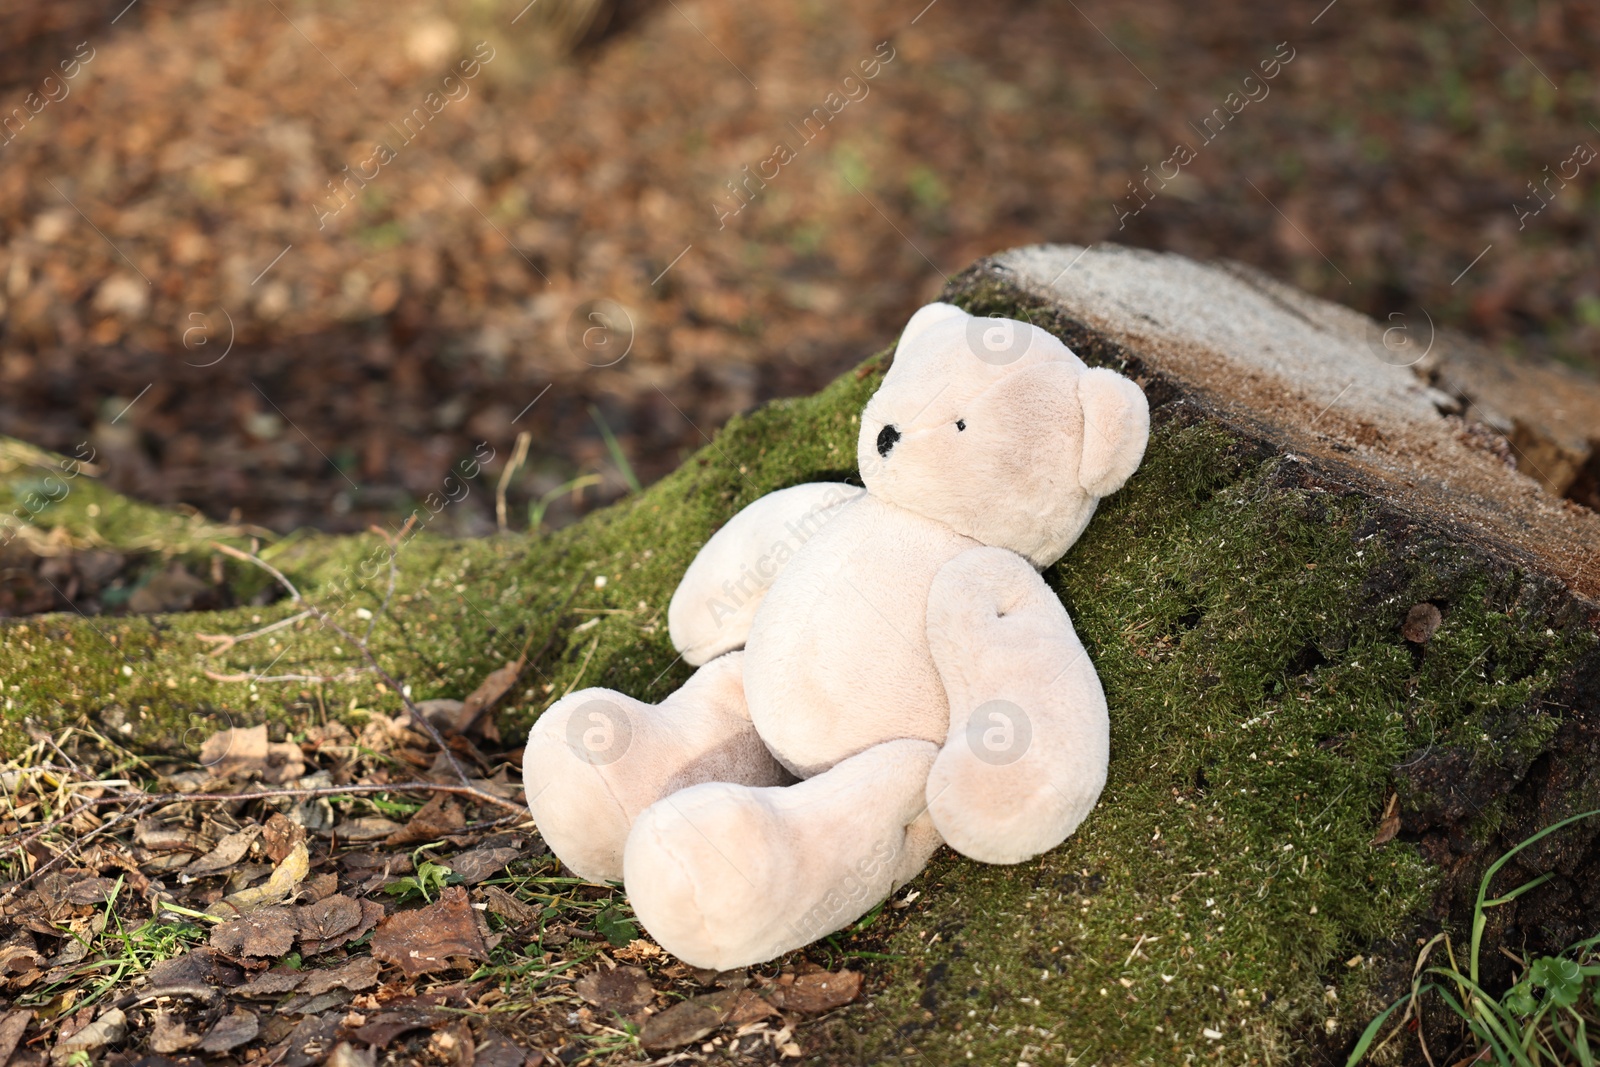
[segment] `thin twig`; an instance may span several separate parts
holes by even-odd
[[[358,639],[335,620],[333,616],[303,596],[288,578],[254,553],[247,553],[213,541],[214,548],[243,561],[257,565],[276,577],[297,603],[305,605],[319,620],[355,645],[376,672],[395,692],[410,715],[439,748],[447,763],[462,783],[469,783],[470,779],[439,732],[406,693],[404,689],[381,665],[364,641]],[[394,546],[391,541],[391,575],[394,564]]]
[[[463,834],[476,832],[518,822],[532,821],[525,805],[520,805],[517,813],[466,825],[455,833]]]
[[[572,693],[584,675],[600,640],[601,635],[597,634],[586,653],[578,673],[562,695],[563,699]]]
[[[247,553],[219,542],[212,542],[213,548],[241,561],[253,564],[265,570],[282,584],[295,602],[309,604],[292,582],[280,571],[254,553]]]
[[[81,814],[96,806],[92,798],[83,798],[83,803],[45,823],[20,840],[7,845],[0,856],[12,853],[22,856],[26,852],[27,846],[52,831],[71,822]]]
[[[4,894],[0,894],[0,909],[9,905],[26,885],[70,855],[80,852],[85,844],[123,822],[136,818],[158,804],[160,798],[153,798],[131,811],[124,811],[103,823],[74,843],[72,847],[64,849],[39,866],[32,872],[7,888]],[[101,798],[90,803],[96,805],[112,798]]]
[[[50,734],[39,733],[35,734],[36,740],[42,740],[59,755],[74,772],[89,777],[66,752],[62,750],[56,740]]]
[[[383,538],[389,547],[388,567],[389,573],[387,590],[383,601],[378,610],[369,621],[368,629],[363,639],[363,645],[369,640],[380,616],[386,616],[396,588],[397,572],[396,559],[400,540],[404,538],[414,523],[416,517],[414,513],[407,517],[397,536],[393,538],[381,528],[374,524],[368,528]]]
[[[513,455],[498,481],[496,492],[496,514],[498,530],[503,534],[508,528],[507,503],[507,491],[510,483],[515,474],[525,462],[532,434],[527,430],[518,434]]]
[[[269,682],[295,682],[324,684],[332,682],[349,682],[371,672],[370,668],[352,668],[336,676],[289,674],[275,676],[251,674],[247,672],[224,674],[208,670],[204,672],[207,678],[214,681],[226,683]]]
[[[254,631],[239,635],[215,634],[195,634],[198,639],[212,643],[216,643],[216,647],[207,652],[208,657],[212,657],[225,653],[237,645],[268,634],[296,623],[313,615],[312,611],[302,611],[296,614],[274,622]]]
[[[359,642],[346,630],[325,613],[318,610],[323,620],[338,633],[355,643],[374,670],[395,692],[414,721],[421,726],[437,746],[454,773],[465,785],[470,779],[435,726],[411,699],[399,682],[383,669],[369,648]]]
[[[457,785],[417,781],[389,784],[361,784],[308,788],[267,789],[236,793],[178,793],[104,797],[92,802],[99,805],[144,800],[157,805],[184,801],[199,802],[228,802],[270,799],[310,799],[358,794],[393,792],[428,792],[467,796],[481,803],[495,806],[522,815],[528,814],[526,806],[517,802],[501,798],[469,784]]]

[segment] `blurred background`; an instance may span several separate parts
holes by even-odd
[[[807,393],[893,339],[907,316],[975,258],[1021,243],[1109,241],[1247,262],[1317,294],[1378,316],[1424,309],[1436,324],[1473,334],[1510,359],[1547,356],[1593,371],[1600,357],[1600,116],[1600,5],[1516,0],[1069,3],[830,0],[756,6],[731,0],[223,0],[2,0],[0,21],[0,432],[70,454],[89,444],[113,485],[139,497],[280,530],[399,523],[467,459],[486,456],[466,498],[429,527],[466,536],[495,530],[494,489],[526,431],[527,457],[507,484],[509,529],[556,525],[665,474],[731,416],[773,397]]]

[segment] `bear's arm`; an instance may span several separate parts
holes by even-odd
[[[672,642],[687,663],[694,667],[744,645],[756,610],[773,580],[800,546],[844,507],[864,494],[864,489],[843,483],[809,483],[773,492],[749,504],[713,535],[697,554],[672,598],[667,612]]]
[[[945,743],[931,770],[926,794],[934,824],[949,845],[968,857],[990,863],[1017,863],[1055,847],[1074,831],[1094,805],[1105,782],[1109,755],[1109,724],[1106,700],[1097,675],[1060,601],[1026,559],[1002,548],[976,547],[943,565],[930,588],[927,629],[932,657],[947,691],[951,720]]]

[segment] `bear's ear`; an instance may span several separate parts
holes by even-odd
[[[1147,399],[1139,386],[1127,378],[1105,368],[1093,368],[1080,375],[1077,388],[1084,419],[1082,456],[1078,478],[1080,486],[1095,497],[1105,497],[1121,488],[1141,462],[1149,437],[1149,412]]]
[[[938,323],[953,319],[970,317],[965,311],[949,303],[935,302],[921,308],[911,317],[902,333],[896,349],[896,358],[920,337],[919,336]]]

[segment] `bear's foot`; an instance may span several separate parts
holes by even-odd
[[[923,740],[898,740],[877,745],[802,783],[781,788],[756,788],[719,782],[698,785],[662,798],[637,817],[624,852],[625,888],[639,920],[663,947],[691,965],[724,970],[766,961],[845,927],[919,872],[941,842],[925,809],[924,786],[938,747]]]
[[[769,753],[750,721],[743,690],[742,653],[735,651],[708,663],[659,705],[649,705],[610,690],[595,688],[569,694],[547,710],[532,727],[524,757],[524,781],[529,806],[541,835],[564,864],[581,877],[597,881],[622,878],[624,848],[634,818],[660,798],[701,782],[724,781],[756,786],[778,785],[794,780]]]

